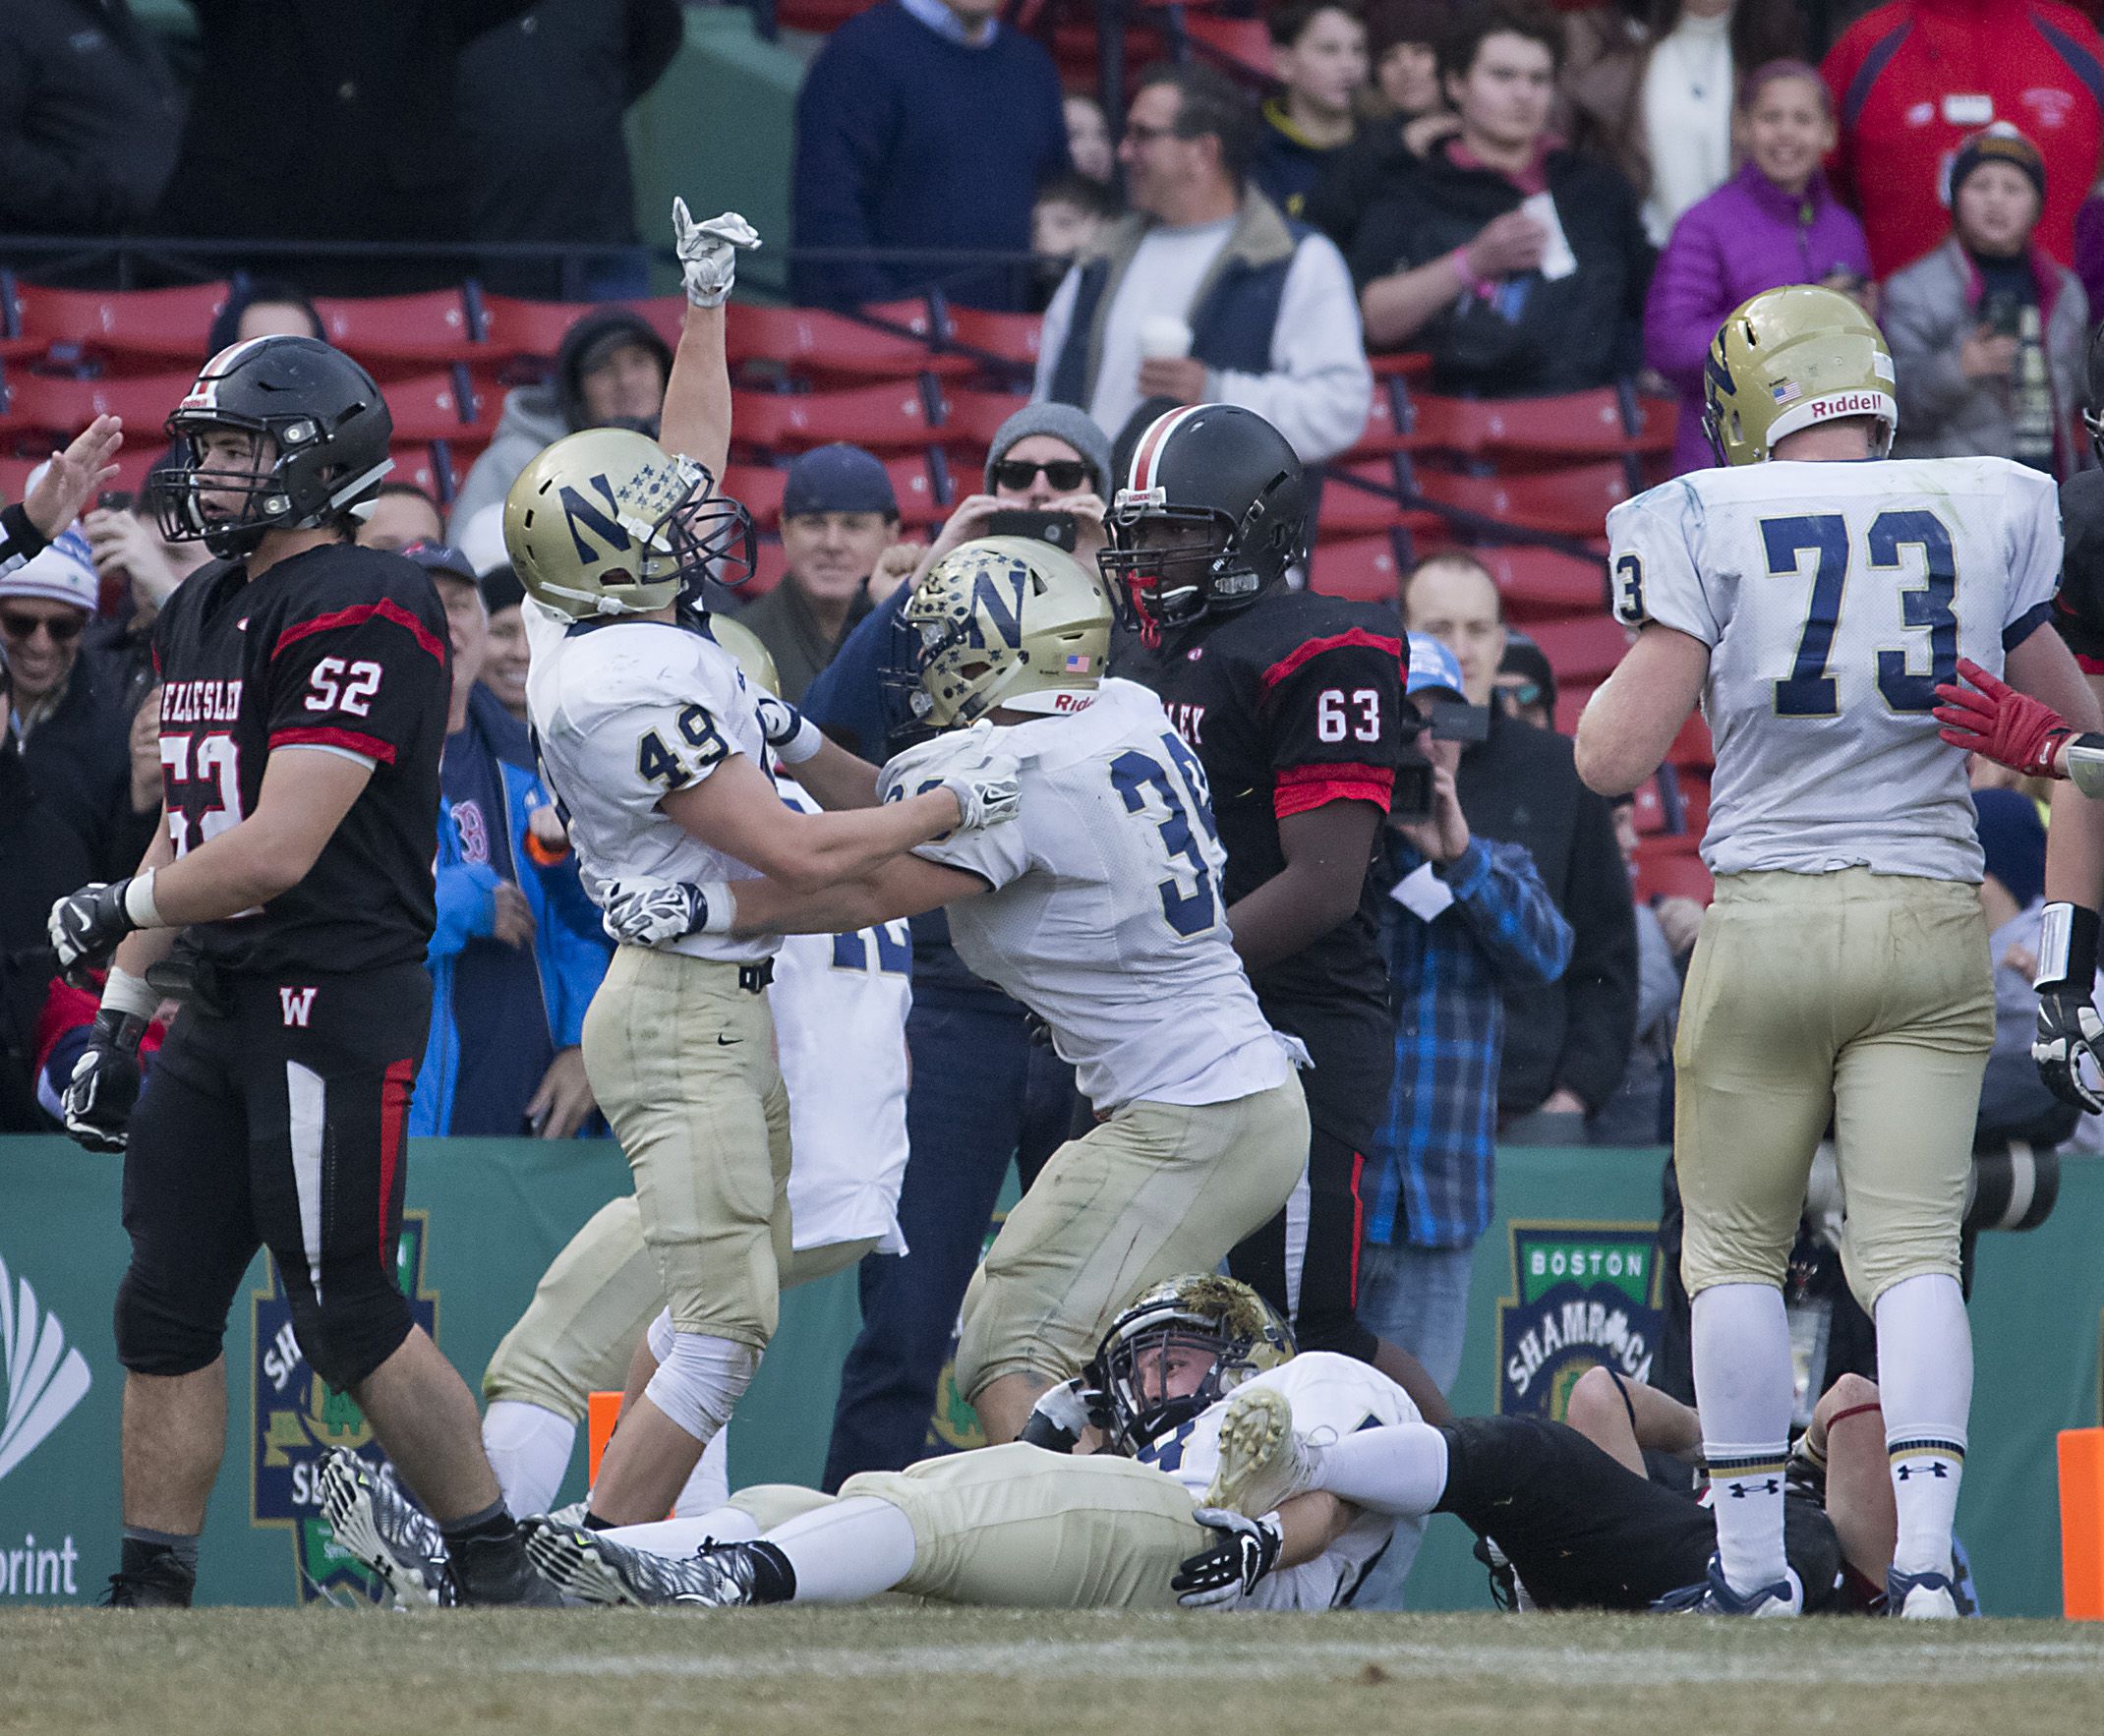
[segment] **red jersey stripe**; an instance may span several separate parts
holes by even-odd
[[[271,750],[281,747],[314,746],[332,747],[359,754],[383,764],[392,765],[396,759],[396,750],[393,744],[369,734],[328,726],[317,726],[277,730],[268,738]]]
[[[293,624],[280,634],[271,652],[272,660],[298,640],[316,633],[354,626],[376,617],[390,621],[407,629],[420,647],[443,665],[446,660],[446,649],[443,643],[409,610],[389,598],[374,603],[354,606]]]
[[[1365,801],[1386,811],[1392,796],[1393,774],[1381,769],[1377,778],[1352,779],[1333,778],[1293,783],[1282,782],[1273,792],[1274,817],[1280,820],[1338,802]]]
[[[1344,632],[1308,640],[1263,672],[1260,681],[1261,692],[1266,693],[1287,679],[1314,658],[1332,650],[1360,646],[1383,652],[1401,662],[1403,646],[1398,638],[1379,634],[1355,626]]]

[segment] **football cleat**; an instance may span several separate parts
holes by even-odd
[[[195,1588],[195,1575],[175,1562],[171,1555],[154,1560],[145,1572],[113,1574],[99,1604],[107,1608],[188,1608],[192,1606]]]
[[[367,1462],[345,1448],[329,1452],[319,1481],[320,1504],[337,1546],[377,1575],[388,1590],[397,1608],[451,1607],[462,1600],[447,1544],[437,1523]]]
[[[1220,1428],[1217,1465],[1202,1506],[1230,1509],[1255,1519],[1275,1511],[1283,1501],[1315,1486],[1315,1473],[1318,1451],[1296,1434],[1290,1401],[1272,1387],[1245,1387],[1231,1395]]]
[[[1712,1554],[1705,1581],[1676,1590],[1653,1601],[1654,1612],[1755,1617],[1796,1617],[1802,1612],[1802,1591],[1794,1571],[1786,1569],[1784,1579],[1743,1594],[1734,1590],[1724,1577],[1719,1556]]]
[[[1906,1573],[1895,1568],[1888,1568],[1885,1615],[1905,1619],[1955,1619],[1968,1612],[1958,1586],[1950,1576],[1933,1571]]]
[[[701,1554],[684,1558],[661,1556],[613,1541],[605,1533],[556,1526],[545,1519],[528,1519],[523,1526],[528,1556],[542,1575],[567,1596],[583,1603],[610,1606],[717,1608],[752,1604],[754,1565],[744,1545],[708,1546]]]

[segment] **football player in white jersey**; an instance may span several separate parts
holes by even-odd
[[[732,215],[695,226],[676,203],[673,220],[690,302],[666,399],[663,446],[636,433],[606,428],[570,435],[541,452],[514,482],[504,508],[505,547],[528,593],[529,711],[548,782],[563,805],[588,890],[638,877],[722,884],[765,875],[808,893],[866,874],[911,845],[1006,821],[1016,810],[1013,765],[984,753],[953,753],[932,775],[941,785],[901,804],[877,805],[874,769],[828,742],[789,707],[752,686],[696,616],[702,581],[751,550],[744,509],[712,492],[729,440],[730,398],[722,312],[735,248],[758,239]],[[631,1164],[640,1218],[675,1326],[674,1343],[600,1470],[594,1513],[611,1522],[664,1514],[749,1380],[777,1320],[780,1269],[790,1255],[789,1109],[765,998],[776,941],[729,933],[729,897],[665,947],[619,947],[585,1022],[582,1047],[595,1093]],[[771,776],[775,758],[795,767],[799,783],[830,813],[804,814],[780,800]]]
[[[1100,584],[1062,552],[1023,538],[968,543],[936,565],[903,614],[918,643],[917,700],[925,721],[951,732],[898,757],[884,771],[886,799],[903,799],[984,734],[1021,765],[1022,822],[927,844],[857,882],[811,894],[777,881],[733,885],[732,935],[847,929],[947,904],[954,944],[964,962],[1040,1016],[1099,1115],[1095,1128],[1057,1152],[1003,1228],[964,1301],[957,1378],[994,1443],[1014,1439],[1041,1392],[1078,1371],[1126,1298],[1178,1272],[1205,1268],[1278,1210],[1301,1178],[1308,1113],[1296,1073],[1297,1048],[1267,1025],[1234,948],[1217,887],[1222,864],[1201,769],[1149,689],[1102,676],[1112,611]],[[609,896],[609,927],[623,928],[624,895]],[[724,902],[724,888],[699,891],[709,911]]]
[[[1601,793],[1625,793],[1654,773],[1699,697],[1715,739],[1716,773],[1703,855],[1718,884],[1689,973],[1676,1047],[1675,1163],[1688,1222],[1682,1273],[1694,1300],[1693,1369],[1719,1535],[1701,1606],[1727,1613],[1790,1614],[1802,1600],[1783,1554],[1783,1471],[1791,1402],[1790,1346],[1781,1285],[1816,1144],[1832,1119],[1849,1209],[1843,1257],[1854,1294],[1877,1322],[1888,1445],[1900,1523],[1889,1606],[1910,1617],[1956,1614],[1951,1540],[1971,1387],[1970,1340],[1958,1274],[1971,1132],[1995,1021],[1977,845],[1963,756],[1940,739],[1934,706],[1961,657],[2085,718],[2095,709],[2072,658],[2047,622],[2062,550],[2053,479],[1998,457],[1884,461],[1897,414],[1890,352],[1876,326],[1846,298],[1817,287],[1789,287],[1755,296],[1723,323],[1706,368],[1707,420],[1724,467],[1686,475],[1615,508],[1607,519],[1616,613],[1639,637],[1582,716],[1575,744],[1580,775]]]
[[[905,1103],[909,1073],[903,1027],[910,1005],[910,944],[902,921],[844,934],[788,937],[777,955],[768,995],[789,1105],[791,1161],[788,1191],[793,1234],[791,1258],[780,1273],[784,1289],[844,1270],[869,1251],[904,1252],[896,1212],[907,1152]],[[510,1511],[518,1518],[548,1510],[566,1473],[591,1392],[627,1387],[632,1402],[656,1370],[658,1357],[636,1358],[648,1324],[669,1350],[672,1330],[656,1262],[646,1245],[633,1193],[613,1200],[592,1217],[551,1264],[526,1311],[498,1346],[484,1375],[484,1442]],[[772,659],[757,637],[732,619],[712,618],[708,629],[756,687],[772,693],[779,685]],[[727,1430],[713,1436],[673,1510],[706,1511],[724,1499]],[[820,810],[784,776],[777,782],[783,799],[806,814]]]
[[[904,1472],[858,1474],[835,1497],[785,1486],[748,1488],[713,1514],[598,1533],[537,1520],[526,1527],[535,1562],[582,1602],[709,1608],[786,1601],[846,1602],[895,1590],[948,1602],[1041,1607],[1328,1609],[1346,1604],[1399,1522],[1355,1509],[1323,1492],[1302,1494],[1254,1521],[1203,1505],[1204,1491],[1220,1478],[1220,1428],[1231,1398],[1262,1387],[1287,1407],[1301,1437],[1315,1446],[1420,1420],[1410,1398],[1370,1364],[1329,1353],[1294,1357],[1290,1331],[1251,1289],[1209,1273],[1181,1277],[1151,1289],[1119,1315],[1089,1366],[1090,1402],[1107,1429],[1108,1450],[1081,1457],[1023,1443],[927,1460]]]

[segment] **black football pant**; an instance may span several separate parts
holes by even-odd
[[[410,1097],[428,1030],[432,984],[421,963],[351,975],[219,979],[215,1009],[187,1005],[154,1061],[131,1124],[123,1181],[123,1220],[133,1247],[114,1317],[120,1360],[132,1371],[171,1377],[205,1367],[219,1356],[229,1308],[258,1244],[268,1246],[281,1274],[302,1352],[314,1369],[337,1391],[361,1383],[403,1343],[413,1322],[394,1270],[405,1176],[404,1139]]]
[[[1393,1031],[1376,1017],[1339,1020],[1328,1010],[1315,1011],[1265,1003],[1262,1010],[1274,1027],[1304,1041],[1315,1066],[1300,1074],[1310,1111],[1311,1136],[1307,1175],[1281,1213],[1235,1247],[1229,1255],[1230,1274],[1253,1287],[1293,1323],[1298,1349],[1328,1351],[1372,1361],[1378,1340],[1356,1316],[1356,1302],[1366,1215],[1362,1189],[1368,1142],[1386,1104],[1393,1065]]]

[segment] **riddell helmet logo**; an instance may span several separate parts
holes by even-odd
[[[77,1349],[68,1349],[60,1320],[39,1307],[34,1292],[26,1278],[15,1285],[4,1259],[0,1259],[0,1371],[6,1382],[4,1415],[0,1415],[0,1478],[4,1476],[47,1438],[89,1392],[91,1379],[88,1363]]]
[[[1836,418],[1859,414],[1879,415],[1885,413],[1886,403],[1879,395],[1866,392],[1850,392],[1813,400],[1805,409],[1815,419]]]

